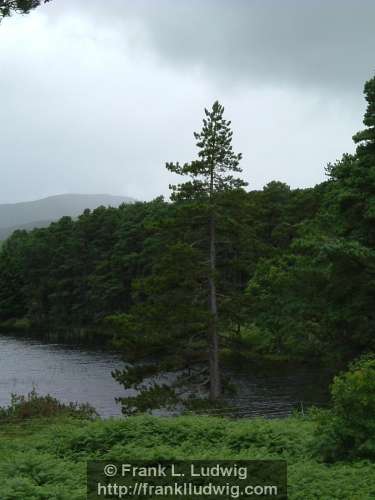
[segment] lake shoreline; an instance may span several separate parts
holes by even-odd
[[[72,345],[61,343],[46,342],[33,338],[10,335],[0,335],[0,347],[3,357],[3,361],[0,366],[0,406],[8,402],[11,393],[26,394],[35,388],[38,393],[45,394],[49,393],[62,401],[87,402],[98,409],[100,414],[107,417],[121,414],[121,407],[115,402],[115,398],[136,394],[133,389],[127,391],[110,375],[113,371],[123,369],[126,364],[124,357],[118,353],[93,346]],[[238,362],[235,367],[229,364],[224,366],[225,377],[236,390],[227,392],[224,406],[234,408],[233,413],[243,416],[283,417],[313,404],[320,406],[328,404],[328,388],[332,378],[332,371],[322,367],[281,363],[254,362],[247,359],[242,365]],[[220,412],[224,413],[227,411],[220,408]]]

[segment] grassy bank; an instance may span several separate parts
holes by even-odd
[[[34,419],[20,423],[3,422],[0,431],[0,499],[5,500],[82,500],[86,498],[85,482],[86,461],[92,459],[116,460],[131,459],[285,459],[288,463],[289,499],[363,500],[375,497],[375,463],[360,461],[330,465],[323,464],[313,455],[311,444],[313,437],[314,424],[307,418],[291,418],[279,420],[246,420],[236,421],[207,417],[156,418],[150,417],[132,417],[127,419],[84,421],[72,418],[44,419]]]

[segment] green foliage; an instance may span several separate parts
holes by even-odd
[[[225,281],[238,277],[238,270],[232,267],[233,257],[222,244],[216,241],[216,236],[228,240],[236,234],[231,225],[234,219],[229,217],[244,194],[240,190],[246,183],[233,177],[233,172],[241,172],[239,164],[242,155],[233,153],[231,123],[223,118],[224,107],[215,101],[211,111],[206,110],[201,132],[193,134],[197,141],[198,159],[184,165],[167,163],[167,169],[180,175],[189,176],[191,180],[171,187],[173,204],[172,217],[155,225],[160,236],[155,244],[158,252],[158,259],[153,261],[150,275],[133,281],[133,304],[128,313],[121,317],[123,344],[129,346],[129,340],[135,345],[144,346],[143,357],[148,356],[150,347],[158,354],[157,366],[160,373],[166,370],[168,364],[172,372],[179,372],[172,385],[148,381],[144,384],[137,384],[138,396],[121,399],[125,413],[157,407],[169,406],[177,402],[181,394],[180,382],[185,386],[182,392],[184,395],[189,384],[198,383],[200,397],[209,383],[211,399],[216,399],[220,392],[220,378],[218,366],[218,308],[221,325],[233,310],[233,296],[240,291],[232,286],[225,296],[223,313],[218,305],[218,296],[224,291]],[[127,387],[132,379],[132,370],[126,369],[123,374],[116,373],[116,378]],[[199,370],[192,378],[191,371],[198,362],[206,361],[209,370]],[[235,256],[237,269],[240,258],[239,251]],[[117,346],[121,343],[121,337],[116,335]],[[184,378],[185,370],[189,375]],[[148,373],[146,368],[145,379]]]
[[[47,3],[52,0],[0,0],[0,22],[3,17],[7,17],[11,15],[15,12],[23,14],[29,13],[33,9],[39,6],[44,3]]]
[[[373,305],[375,298],[375,228],[373,215],[375,203],[374,77],[364,86],[368,107],[364,118],[365,129],[354,137],[358,149],[327,168],[329,180],[311,189],[292,189],[280,182],[270,182],[263,190],[245,192],[229,172],[238,172],[240,156],[232,152],[230,124],[222,118],[223,108],[217,103],[212,111],[206,111],[202,132],[196,136],[199,151],[197,160],[185,165],[168,165],[173,172],[190,175],[190,181],[174,188],[172,203],[159,198],[150,202],[86,211],[76,220],[66,217],[44,229],[15,232],[0,248],[0,324],[3,329],[17,327],[20,332],[29,329],[36,334],[80,341],[84,337],[114,345],[130,362],[148,356],[147,365],[154,358],[159,371],[176,372],[188,378],[192,366],[199,366],[194,383],[200,378],[197,394],[207,390],[207,374],[201,368],[207,360],[207,327],[212,319],[208,306],[209,283],[215,283],[219,320],[217,324],[222,348],[226,353],[246,349],[266,357],[338,361],[348,361],[369,350],[375,350]],[[168,401],[169,396],[160,383],[152,384],[147,380],[148,395],[142,401],[143,411],[162,391]],[[209,221],[215,213],[215,269],[211,267]],[[133,374],[127,369],[117,380],[129,387]],[[218,149],[213,148],[212,135],[214,122],[218,128]],[[149,368],[143,365],[145,381]],[[218,171],[211,170],[215,161]]]
[[[318,424],[316,435],[317,448],[325,460],[330,461],[345,459],[361,458],[375,460],[375,454],[375,356],[367,356],[353,363],[348,371],[339,376],[335,377],[332,387],[332,409],[328,411],[321,410],[316,412],[316,417]]]
[[[312,233],[303,238],[295,240],[291,246],[289,253],[273,259],[259,262],[257,269],[247,288],[248,303],[257,327],[273,336],[273,349],[277,352],[286,352],[309,356],[322,357],[326,351],[330,356],[336,352],[338,358],[349,358],[365,349],[375,347],[372,331],[375,325],[372,310],[374,287],[375,254],[373,250],[363,246],[357,242],[338,238],[333,239]]]
[[[96,415],[96,410],[87,404],[70,403],[66,404],[62,403],[50,395],[40,396],[34,389],[26,396],[22,395],[12,394],[11,398],[11,402],[9,406],[4,408],[0,408],[0,421],[17,421],[27,419],[45,417],[68,416],[73,416],[83,418],[91,418]]]
[[[201,203],[166,202],[159,198],[154,201],[84,212],[76,221],[66,217],[47,228],[15,232],[4,244],[0,252],[0,322],[3,331],[15,329],[19,322],[32,333],[80,342],[84,338],[107,343],[113,341],[116,349],[124,351],[129,360],[145,355],[165,354],[166,358],[180,358],[179,364],[185,367],[189,358],[201,360],[206,340],[205,331],[208,319],[207,308],[207,216]],[[284,253],[295,239],[302,222],[314,218],[319,206],[320,189],[292,190],[282,183],[271,183],[261,191],[232,190],[217,194],[215,202],[218,210],[216,272],[220,321],[220,334],[225,335],[223,346],[230,348],[232,343],[237,345],[239,333],[256,319],[245,290],[261,260],[274,258]],[[277,343],[269,330],[260,335],[263,352],[272,351]],[[263,325],[256,324],[258,331],[264,332]],[[294,345],[299,343],[297,335]]]
[[[131,417],[122,420],[114,419],[83,422],[79,420],[33,421],[26,426],[3,424],[0,430],[0,479],[2,500],[37,499],[82,500],[86,498],[86,461],[93,460],[123,461],[125,457],[129,459],[149,460],[200,459],[224,460],[257,459],[285,459],[288,463],[288,495],[291,500],[314,500],[318,499],[341,500],[371,500],[375,486],[375,464],[364,461],[355,461],[349,464],[340,463],[327,465],[315,460],[310,451],[314,430],[314,423],[306,418],[275,420],[246,420],[236,421],[219,418],[203,417],[158,418],[148,417]]]
[[[46,228],[30,231],[16,231],[4,244],[0,252],[0,323],[24,318],[29,322],[31,330],[45,335],[61,332],[61,338],[76,331],[78,341],[81,330],[96,327],[98,333],[105,318],[110,315],[123,313],[131,304],[132,281],[147,274],[152,262],[153,219],[160,218],[168,206],[160,198],[153,202],[124,205],[117,209],[100,207],[92,212],[86,210],[75,222],[67,216]],[[103,327],[103,340],[112,335]]]
[[[26,318],[14,318],[16,319],[11,319],[4,321],[0,323],[0,331],[6,333],[12,332],[12,334],[16,333],[17,334],[27,334],[30,330],[30,321]]]
[[[223,119],[224,108],[217,100],[213,105],[211,111],[205,109],[205,115],[201,132],[194,134],[198,151],[198,159],[184,165],[167,163],[167,169],[180,175],[189,176],[192,180],[176,186],[172,184],[172,200],[208,200],[212,202],[215,194],[220,192],[240,189],[248,184],[242,180],[233,177],[232,173],[243,171],[239,166],[242,155],[233,153],[232,142],[233,133],[230,128],[231,122]]]
[[[349,360],[369,349],[375,349],[374,337],[375,319],[373,312],[373,305],[375,297],[375,243],[374,221],[375,191],[375,135],[374,114],[375,98],[374,94],[375,78],[365,84],[365,94],[368,104],[364,122],[367,128],[353,137],[358,146],[355,155],[344,155],[342,160],[328,166],[329,181],[313,189],[317,202],[315,213],[293,226],[283,213],[281,220],[283,226],[273,227],[270,237],[281,235],[286,243],[279,239],[278,245],[281,250],[258,260],[255,272],[250,280],[246,291],[249,316],[253,319],[253,325],[263,332],[266,338],[273,338],[269,349],[277,353],[288,353],[310,358],[328,357]],[[279,186],[278,209],[287,190],[283,195]]]
[[[365,245],[375,247],[375,231],[374,227],[375,211],[375,122],[374,118],[375,98],[375,76],[365,84],[364,92],[367,102],[367,108],[364,118],[365,130],[361,131],[354,135],[353,139],[357,146],[356,155],[344,155],[341,161],[328,166],[328,173],[335,184],[332,193],[337,199],[337,217],[342,219],[343,232],[346,237],[355,238]]]

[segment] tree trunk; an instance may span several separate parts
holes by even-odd
[[[217,400],[221,394],[221,386],[219,362],[219,349],[218,324],[218,318],[215,275],[216,269],[216,231],[214,215],[211,213],[209,226],[210,238],[210,264],[209,287],[209,302],[210,314],[208,346],[209,346],[209,365],[210,387],[210,400],[213,401]]]

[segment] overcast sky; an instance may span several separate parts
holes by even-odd
[[[145,199],[168,193],[168,183],[175,180],[165,169],[165,161],[188,161],[196,157],[193,131],[200,130],[204,107],[210,107],[216,98],[224,105],[226,118],[232,120],[235,152],[243,152],[243,174],[251,189],[258,189],[271,180],[280,180],[294,187],[312,186],[324,180],[324,166],[354,148],[350,137],[361,128],[365,104],[362,92],[364,82],[375,74],[375,1],[371,0],[101,0],[53,0],[29,15],[5,19],[0,26],[0,203],[30,200],[61,193],[111,193]]]

